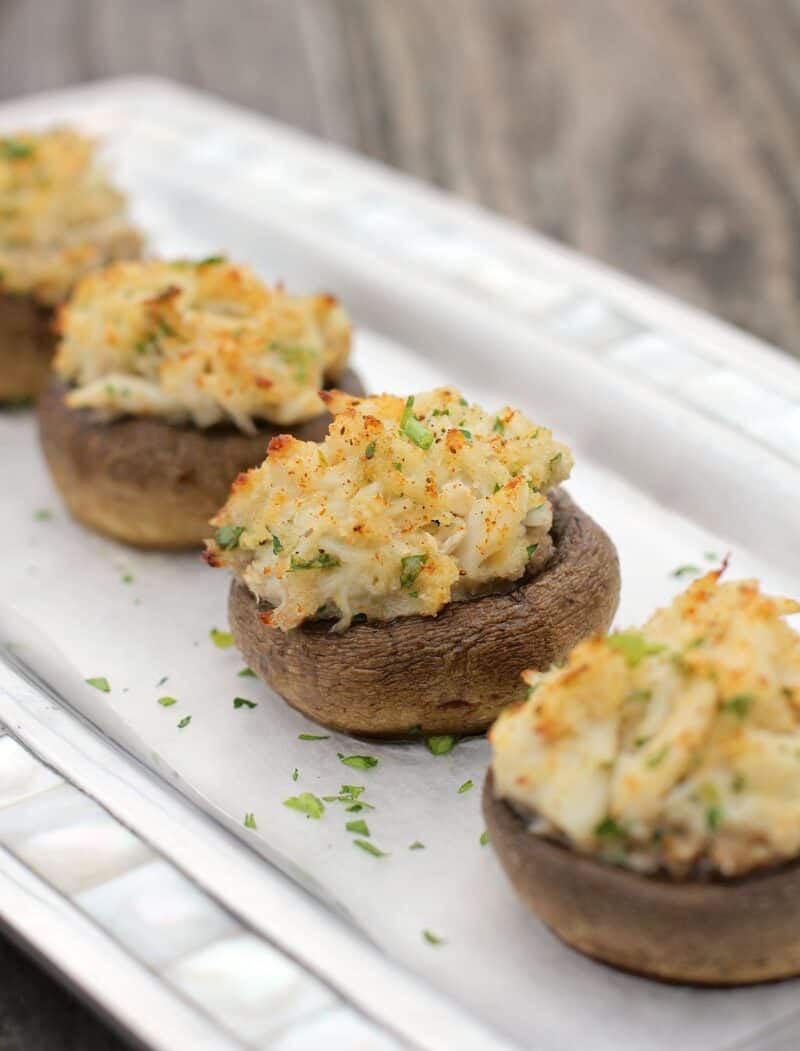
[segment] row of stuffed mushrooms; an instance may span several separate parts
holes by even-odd
[[[672,980],[719,984],[759,981],[798,973],[800,808],[800,637],[785,620],[800,605],[763,595],[755,581],[721,582],[721,570],[706,575],[639,629],[609,634],[621,587],[617,554],[607,535],[561,488],[572,468],[571,450],[516,408],[487,411],[450,386],[414,395],[368,394],[348,365],[353,332],[346,312],[330,294],[294,294],[225,259],[141,260],[141,239],[125,217],[124,201],[99,164],[93,144],[69,129],[0,138],[0,400],[37,396],[42,447],[56,484],[73,517],[91,529],[140,548],[204,548],[206,564],[231,572],[229,615],[233,635],[249,666],[289,704],[336,731],[389,739],[489,733],[493,754],[483,802],[492,843],[521,898],[565,941],[587,954],[633,971]]]

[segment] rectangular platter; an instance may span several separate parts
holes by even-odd
[[[485,740],[471,739],[437,758],[420,745],[366,745],[339,733],[313,743],[297,737],[318,730],[256,680],[239,678],[239,654],[213,646],[209,630],[225,627],[227,578],[200,565],[196,556],[136,552],[84,531],[67,518],[43,466],[30,413],[0,414],[0,644],[0,916],[10,931],[142,1044],[160,1048],[533,1048],[549,1051],[571,1048],[703,1051],[795,1048],[800,1031],[795,982],[729,992],[658,985],[596,965],[564,948],[518,904],[481,833],[480,789],[489,756]],[[489,409],[513,403],[573,446],[577,465],[568,489],[614,538],[620,553],[624,587],[617,624],[634,623],[685,586],[672,572],[686,562],[708,566],[730,552],[732,575],[758,575],[769,589],[800,595],[800,367],[756,340],[554,244],[365,160],[169,82],[138,78],[106,82],[0,105],[0,128],[70,121],[99,135],[154,252],[187,256],[224,253],[297,290],[324,288],[340,296],[357,324],[355,365],[370,389],[407,393],[450,382]],[[374,841],[389,857],[375,858],[355,849],[335,803],[314,823],[281,804],[299,789],[330,795],[353,776],[336,754],[368,751],[380,764],[362,774]],[[89,676],[107,676],[112,691],[103,695],[83,684]],[[166,710],[155,702],[165,690],[179,701]],[[248,696],[257,707],[233,709],[236,694]],[[245,813],[255,814],[257,830],[243,827]]]

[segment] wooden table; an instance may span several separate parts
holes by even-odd
[[[0,0],[0,99],[102,76],[146,71],[180,79],[371,155],[494,209],[701,305],[800,356],[800,135],[800,0]],[[0,942],[0,1051],[90,1051],[121,1046],[115,1037],[6,943]]]

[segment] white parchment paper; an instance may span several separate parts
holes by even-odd
[[[227,574],[206,568],[196,556],[137,552],[87,532],[69,519],[50,481],[38,450],[35,422],[30,413],[0,413],[0,604],[24,643],[31,625],[64,654],[81,678],[107,676],[111,693],[82,689],[82,708],[162,775],[205,800],[205,808],[268,858],[310,885],[399,960],[526,1048],[659,1051],[674,1046],[690,1051],[727,1047],[789,1012],[796,1002],[798,986],[793,982],[740,991],[697,991],[642,981],[591,962],[565,948],[517,902],[490,847],[481,845],[480,792],[489,754],[484,740],[464,740],[447,756],[433,757],[423,745],[378,745],[334,734],[324,741],[300,741],[298,733],[327,733],[289,708],[258,680],[237,676],[244,663],[234,648],[219,650],[208,635],[212,628],[226,629]],[[619,624],[636,622],[682,587],[670,574],[680,563],[712,564],[705,554],[733,552],[732,573],[761,575],[767,587],[796,592],[796,583],[768,563],[660,506],[617,475],[592,464],[591,450],[579,448],[571,493],[609,530],[620,550],[624,583]],[[409,391],[460,378],[440,373],[433,362],[362,332],[356,362],[371,388]],[[365,785],[364,799],[376,809],[353,816],[333,802],[318,822],[284,807],[283,800],[299,792],[333,795],[343,783]],[[367,820],[373,842],[389,856],[374,858],[355,847],[344,823],[356,816]],[[362,772],[341,764],[336,753],[375,755],[378,767]],[[233,707],[236,695],[255,702],[255,709]],[[444,940],[436,947],[423,940],[424,929]],[[257,831],[243,828],[245,813],[255,815]],[[165,709],[156,702],[165,693],[179,702]],[[492,407],[485,390],[466,390]],[[470,778],[475,787],[459,795],[458,788]],[[408,850],[418,840],[425,849]]]

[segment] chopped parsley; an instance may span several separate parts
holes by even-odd
[[[182,729],[190,724],[192,718],[190,714],[181,719],[177,725],[178,729]]]
[[[434,439],[433,433],[415,418],[413,413],[414,397],[410,395],[406,401],[399,427],[401,433],[423,450],[429,449]]]
[[[313,559],[307,560],[301,558],[293,554],[290,560],[290,572],[306,570],[323,569],[333,568],[341,565],[340,559],[336,556],[321,550]]]
[[[251,811],[245,814],[243,823],[246,828],[254,830],[257,829],[257,826],[254,814]]]
[[[373,856],[379,858],[389,856],[372,843],[367,840],[361,839],[356,839],[352,841],[354,845]]]
[[[295,783],[298,780],[299,776],[299,772],[298,768],[294,768],[292,775],[292,779]]]
[[[468,430],[464,428],[459,428],[461,433],[469,444],[473,444],[473,437],[472,433]]]
[[[474,783],[471,779],[467,779],[458,789],[458,794],[464,794],[470,790],[474,787]]]
[[[633,689],[625,700],[630,701],[650,701],[653,697],[653,693],[652,689]]]
[[[223,264],[223,263],[227,262],[227,257],[223,255],[211,255],[200,260],[195,264],[198,268],[213,265]]]
[[[646,766],[649,768],[654,768],[660,765],[667,755],[670,749],[670,744],[666,744],[646,759]]]
[[[527,553],[527,558],[530,559],[539,546],[538,543],[533,543],[535,544],[528,545],[526,549]]]
[[[305,733],[298,734],[298,739],[304,741],[315,741],[326,740],[330,739],[328,735],[317,735]]]
[[[362,819],[348,821],[345,826],[346,830],[363,836],[370,837],[370,832],[366,822]]]
[[[698,566],[691,564],[685,564],[687,565],[682,565],[673,570],[671,574],[674,578],[680,579],[687,576],[699,575],[702,571]]]
[[[233,700],[233,705],[234,709],[246,708],[253,709],[257,706],[257,702],[253,702],[242,697],[237,696]]]
[[[225,649],[230,648],[233,644],[233,637],[231,633],[214,628],[209,631],[209,636],[216,647],[220,649]]]
[[[162,676],[162,678],[155,684],[157,688],[160,687],[165,684],[168,680],[168,676]]]
[[[0,140],[0,157],[7,160],[17,160],[29,158],[35,153],[35,146],[13,138],[4,138]]]
[[[312,793],[308,792],[304,792],[297,796],[290,797],[284,801],[284,806],[304,814],[310,819],[320,820],[325,810],[324,803]]]
[[[85,682],[96,689],[105,693],[109,693],[111,689],[108,679],[105,677],[101,676],[99,677],[87,678]]]
[[[340,794],[335,796],[332,795],[323,797],[325,801],[336,801],[353,802],[357,801],[365,789],[365,786],[346,785],[342,785],[340,789]]]
[[[378,765],[379,760],[375,757],[367,755],[357,755],[345,756],[341,753],[337,753],[339,759],[345,765],[357,769],[365,770],[373,768]]]
[[[498,415],[494,421],[492,430],[496,433],[503,435],[505,432],[505,425]]]
[[[256,678],[256,673],[252,669],[248,667],[243,667],[237,674],[238,677],[251,677]]]
[[[365,455],[364,453],[366,459],[371,459],[374,457],[376,449],[376,443],[374,440],[369,442],[365,449]]]
[[[417,840],[410,844],[408,850],[416,850],[425,849],[425,845],[421,842]]]
[[[620,632],[609,635],[606,640],[609,645],[621,653],[629,667],[636,667],[643,658],[665,651],[663,645],[649,643],[640,633],[632,632]]]
[[[215,531],[215,541],[219,548],[223,550],[231,550],[238,547],[240,537],[245,530],[245,527],[227,525],[223,525]]]
[[[426,744],[428,748],[433,755],[443,755],[449,753],[454,747],[456,743],[456,738],[451,735],[433,735],[426,738]]]
[[[713,833],[719,828],[722,823],[723,817],[722,807],[715,803],[708,806],[706,810],[706,823],[709,831]]]
[[[489,831],[485,829],[481,834],[479,838],[479,842],[481,846],[487,845],[490,841],[490,836]]]
[[[734,776],[732,783],[732,788],[734,792],[738,793],[744,790],[746,784],[746,780],[743,774],[737,772]]]
[[[46,508],[35,511],[34,515],[34,519],[38,521],[48,521],[52,519],[53,515],[52,511]]]
[[[131,573],[127,573],[121,576],[121,581],[124,583],[129,584],[134,581],[134,577]]]
[[[443,939],[427,929],[423,929],[422,934],[425,941],[430,945],[437,946],[443,943]]]
[[[607,815],[595,828],[594,832],[597,837],[603,839],[617,839],[625,837],[625,833],[622,827],[611,817]]]
[[[160,706],[165,707],[170,707],[178,703],[177,698],[170,696],[163,696],[158,698],[157,702]]]
[[[713,551],[706,551],[703,556],[706,561],[716,562],[721,560],[719,554]]]
[[[428,561],[428,554],[416,554],[405,556],[401,559],[401,574],[400,579],[401,587],[405,589],[410,589],[413,585],[420,573],[424,564]]]
[[[755,701],[755,697],[751,694],[742,693],[734,696],[728,699],[722,704],[721,709],[737,716],[742,719],[746,717],[752,705]]]
[[[469,403],[463,396],[459,398],[459,404],[465,407],[466,407],[470,404]]]

